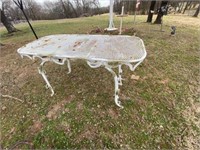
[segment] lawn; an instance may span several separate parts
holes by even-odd
[[[133,24],[133,16],[129,16],[124,19],[123,34],[135,35],[143,39],[147,50],[147,57],[143,63],[132,73],[126,66],[123,66],[123,76],[124,80],[120,96],[124,109],[119,109],[115,104],[113,99],[114,87],[114,82],[112,76],[105,68],[91,69],[85,62],[80,60],[72,61],[72,73],[67,75],[67,66],[60,66],[49,62],[45,67],[50,81],[56,93],[52,98],[50,95],[50,91],[45,88],[45,84],[37,70],[40,60],[36,60],[32,61],[27,58],[22,59],[17,53],[17,49],[27,43],[35,40],[27,24],[22,23],[15,26],[21,31],[8,35],[4,28],[0,28],[1,40],[2,45],[0,52],[1,92],[1,131],[0,142],[2,148],[7,148],[62,149],[70,148],[71,149],[120,149],[200,149],[200,131],[199,127],[200,121],[200,102],[199,98],[200,88],[200,48],[200,30],[200,19],[187,16],[164,16],[164,24],[163,28],[164,32],[159,31],[160,25],[149,24],[145,23],[147,16],[137,16],[136,20],[136,24]],[[39,37],[54,34],[68,34],[75,33],[86,34],[90,33],[97,28],[103,29],[107,27],[108,21],[108,15],[101,15],[85,18],[69,19],[46,21],[38,21],[32,22],[34,28]],[[170,36],[170,26],[177,26],[177,34],[174,36]],[[115,18],[115,24],[118,28],[120,18]],[[132,75],[138,76],[139,80],[131,79]]]

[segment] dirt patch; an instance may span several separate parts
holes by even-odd
[[[123,29],[122,34],[127,35],[136,35],[137,32],[136,29],[132,28],[125,28],[127,29]]]
[[[65,110],[65,107],[64,107],[66,104],[71,102],[75,97],[76,96],[72,95],[68,97],[62,101],[61,101],[54,105],[52,107],[47,114],[46,117],[51,120],[51,119],[54,120],[61,114],[59,113]]]
[[[104,33],[103,32],[105,31],[101,29],[102,28],[96,27],[96,28],[90,31],[89,34]]]
[[[77,106],[77,110],[83,110],[83,102],[78,102]]]
[[[166,79],[159,81],[159,83],[164,85],[169,83],[169,79]]]
[[[63,120],[59,126],[58,125],[58,130],[62,130],[69,135],[70,134],[72,134],[70,124],[68,122],[64,121]]]
[[[85,127],[85,129],[82,133],[81,132],[77,138],[77,142],[79,142],[85,139],[90,140],[96,139],[95,138],[97,135],[96,131],[98,130],[92,126],[89,126],[89,125]]]
[[[119,115],[119,111],[113,110],[115,109],[110,108],[108,111],[109,116],[113,118],[113,119],[117,119]]]
[[[98,27],[95,28],[88,32],[88,34],[105,34],[118,35],[119,33],[119,31],[118,30],[110,31],[105,30]]]
[[[95,28],[88,32],[90,34],[105,34],[114,35],[118,35],[119,33],[119,31],[118,30],[110,31],[105,30],[98,27]],[[136,35],[138,31],[134,28],[124,28],[126,29],[122,29],[122,33],[120,34],[125,35]]]
[[[39,120],[38,120],[34,122],[32,127],[31,128],[31,133],[35,133],[40,131],[42,129],[43,125],[41,121]]]

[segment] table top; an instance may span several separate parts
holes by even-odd
[[[52,35],[46,36],[27,44],[24,46],[18,49],[18,53],[22,55],[36,56],[43,57],[68,58],[76,58],[83,59],[100,61],[115,62],[137,62],[143,60],[146,56],[146,50],[144,45],[142,39],[134,36],[120,35],[96,35],[74,34],[59,34],[57,35]]]

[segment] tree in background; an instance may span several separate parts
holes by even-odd
[[[65,17],[68,18],[68,12],[66,7],[63,1],[64,0],[60,0],[61,5],[64,11]]]
[[[27,17],[33,20],[40,20],[41,18],[42,11],[42,7],[34,0],[23,0],[24,8],[25,11],[27,15]]]
[[[139,7],[141,8],[139,8],[140,12],[141,15],[145,15],[148,14],[149,2],[150,1],[142,1],[140,0],[140,4],[141,3]]]
[[[9,19],[7,17],[2,9],[0,9],[1,15],[1,21],[6,28],[9,34],[10,33],[18,31],[13,25]]]
[[[157,24],[161,24],[162,22],[162,18],[164,14],[163,8],[164,9],[168,8],[167,7],[168,1],[163,1],[162,0],[161,5],[159,9],[157,17],[154,23]]]
[[[197,17],[199,13],[200,9],[200,2],[199,5],[194,15],[193,16],[193,17]]]
[[[151,23],[152,22],[153,14],[154,9],[156,2],[155,0],[152,0],[150,6],[150,8],[148,14],[147,22]]]
[[[10,20],[6,13],[5,14],[5,10],[8,5],[6,4],[10,1],[2,1],[2,10],[0,7],[1,17],[1,21],[6,28],[8,32],[8,33],[12,33],[18,31],[13,25]]]
[[[183,11],[182,14],[186,13],[185,12],[192,3],[190,0],[189,2],[187,2]]]

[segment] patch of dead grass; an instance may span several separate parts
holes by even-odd
[[[39,120],[38,120],[34,122],[30,130],[32,134],[33,132],[34,134],[40,131],[41,131],[41,130],[43,127],[43,125],[41,121]]]
[[[85,139],[90,140],[94,140],[97,136],[96,130],[97,131],[96,127],[89,125],[87,125],[84,130],[80,133],[76,139],[77,139],[76,142],[78,143]]]
[[[65,111],[65,106],[66,104],[71,102],[75,97],[74,95],[70,95],[70,96],[63,100],[52,106],[50,110],[48,112],[46,116],[47,118],[51,120],[51,119],[54,120],[60,115],[60,111],[61,113],[64,109]]]

